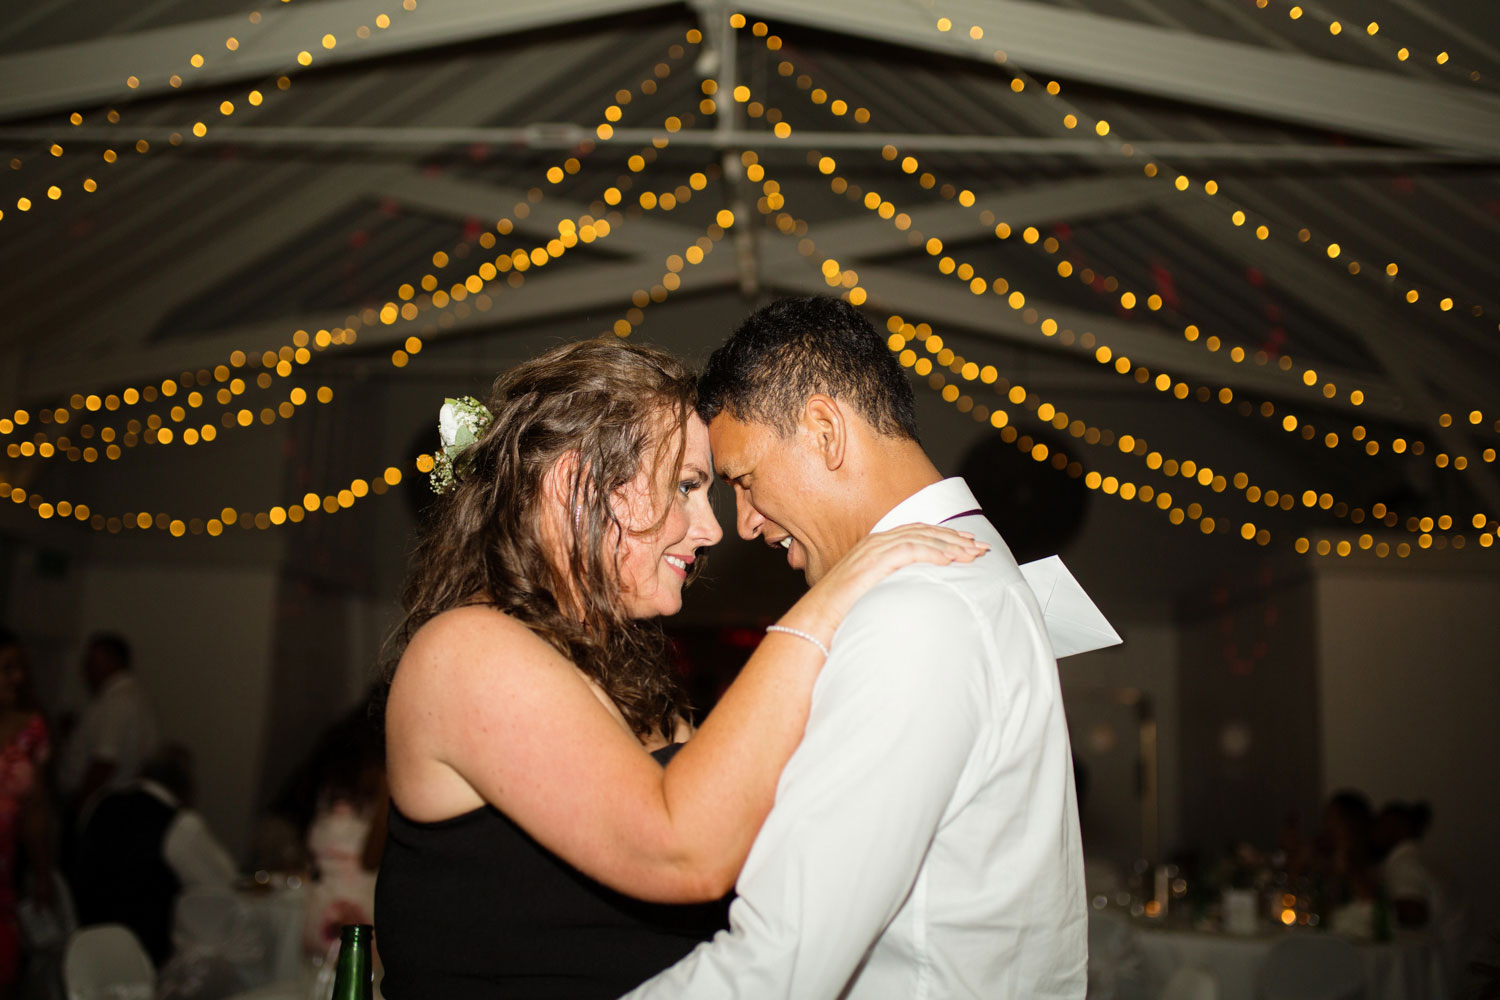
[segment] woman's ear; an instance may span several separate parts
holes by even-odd
[[[827,469],[834,472],[844,463],[849,427],[838,401],[823,393],[814,393],[805,403],[802,418],[802,428],[811,438]]]
[[[567,519],[576,525],[577,517],[573,509],[579,505],[579,497],[575,495],[578,491],[581,468],[580,456],[576,450],[569,450],[559,457],[545,473],[543,477],[543,492],[548,505],[554,507],[561,512],[567,512]]]

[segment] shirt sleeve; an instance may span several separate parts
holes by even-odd
[[[100,703],[92,744],[89,748],[91,760],[95,759],[117,764],[127,748],[134,744],[137,720],[130,704],[114,690],[104,697]]]
[[[1383,868],[1386,895],[1393,900],[1416,900],[1428,902],[1430,895],[1425,871],[1414,850],[1409,849],[1392,854]]]
[[[163,846],[163,854],[169,865],[185,887],[228,888],[239,874],[228,852],[213,835],[200,814],[184,807],[177,814],[167,831]]]
[[[839,995],[911,892],[932,839],[952,801],[980,733],[984,681],[981,631],[976,617],[957,590],[905,570],[886,581],[859,602],[835,636],[832,653],[817,684],[805,737],[783,773],[775,806],[759,834],[739,881],[729,929],[629,995],[634,998],[714,998],[833,997]]]

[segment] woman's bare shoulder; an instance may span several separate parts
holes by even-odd
[[[425,622],[413,636],[407,650],[423,650],[428,647],[478,636],[491,640],[516,640],[535,637],[529,628],[505,612],[491,605],[474,603],[443,611]]]
[[[467,676],[495,681],[495,664],[506,663],[524,670],[527,665],[554,668],[568,663],[556,651],[523,623],[493,606],[473,604],[442,612],[423,624],[411,638],[396,668],[395,685],[402,686],[441,675],[445,687]]]

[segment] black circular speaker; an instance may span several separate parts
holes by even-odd
[[[959,470],[986,514],[1007,542],[1019,563],[1058,554],[1082,527],[1089,501],[1089,491],[1082,482],[1053,467],[1049,462],[1037,462],[995,433],[982,436],[964,455]],[[1047,434],[1030,433],[1034,442],[1045,444],[1051,454],[1068,450],[1066,443]]]

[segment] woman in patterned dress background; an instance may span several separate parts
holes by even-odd
[[[14,995],[20,967],[20,936],[17,914],[18,895],[17,872],[18,847],[24,845],[34,882],[34,898],[44,905],[52,901],[54,887],[51,851],[51,820],[45,785],[45,767],[50,755],[49,729],[35,704],[25,654],[17,634],[0,627],[0,1000],[7,1000]]]

